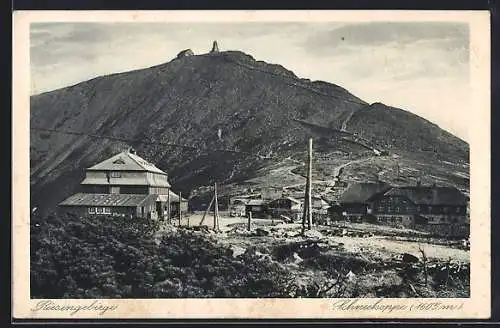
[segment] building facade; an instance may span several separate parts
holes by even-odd
[[[359,183],[349,187],[341,197],[340,204],[331,210],[328,214],[333,218],[345,218],[356,221],[362,221],[376,222],[397,227],[421,230],[440,235],[455,236],[468,236],[470,222],[468,210],[468,197],[459,190],[453,187],[434,186],[423,186],[419,184],[412,186],[393,187],[386,185],[380,185],[364,183]],[[343,211],[340,216],[338,211]]]
[[[452,187],[424,186],[407,186],[405,187],[395,187],[384,193],[377,195],[372,199],[370,207],[371,211],[377,218],[378,222],[388,223],[394,225],[400,225],[410,228],[415,228],[424,225],[437,227],[441,225],[447,227],[451,225],[457,226],[461,225],[465,226],[469,224],[469,218],[467,212],[468,198],[457,189]]]
[[[168,175],[151,163],[136,155],[132,149],[118,154],[87,169],[85,178],[80,185],[81,192],[71,196],[59,204],[59,211],[88,216],[101,215],[134,217],[163,220],[178,213],[180,207],[183,211],[187,210],[187,202],[171,191],[171,186],[168,180]]]
[[[370,202],[371,198],[390,189],[391,187],[384,183],[355,183],[350,185],[341,196],[339,200],[340,207],[342,208],[342,215],[351,220],[360,221],[368,214],[370,214]]]
[[[282,215],[293,217],[295,217],[297,213],[302,213],[303,209],[303,205],[301,201],[291,197],[286,197],[282,198],[276,199],[267,204],[267,213],[274,217],[279,217]]]

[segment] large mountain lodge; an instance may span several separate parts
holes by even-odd
[[[71,196],[59,204],[59,211],[67,212],[82,216],[103,215],[146,218],[154,220],[158,219],[162,220],[178,213],[180,207],[183,211],[187,211],[187,200],[180,200],[179,196],[171,191],[171,186],[168,180],[168,175],[151,163],[136,155],[134,150],[129,149],[86,169],[86,177],[81,183],[80,192]]]
[[[357,183],[350,186],[342,195],[339,201],[339,206],[330,208],[330,215],[338,218],[343,217],[353,221],[369,221],[394,226],[428,231],[434,233],[453,235],[468,235],[470,220],[468,210],[469,202],[468,197],[456,188],[432,185],[424,186],[419,183],[413,186],[392,186],[382,183]]]

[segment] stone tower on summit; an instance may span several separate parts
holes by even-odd
[[[213,46],[211,52],[211,53],[215,53],[219,52],[219,50],[218,46],[217,41],[213,41]]]

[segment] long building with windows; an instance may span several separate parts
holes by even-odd
[[[382,183],[357,183],[350,186],[341,197],[339,206],[331,207],[330,215],[338,219],[343,217],[355,221],[367,220],[390,225],[422,230],[450,235],[465,235],[469,233],[470,220],[468,210],[469,201],[467,196],[454,187],[433,185],[425,186],[419,184],[412,186],[401,186],[395,187]]]
[[[97,215],[104,215],[134,217],[154,219],[164,219],[177,214],[180,208],[183,211],[187,210],[187,200],[183,199],[181,201],[178,195],[171,191],[171,186],[168,180],[168,175],[153,164],[140,157],[132,150],[127,150],[86,169],[85,179],[81,183],[81,192],[71,196],[59,204],[60,211],[67,212],[82,216]]]

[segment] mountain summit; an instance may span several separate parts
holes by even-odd
[[[240,51],[219,51],[216,41],[208,54],[196,55],[189,49],[179,54],[175,60],[145,69],[99,77],[72,86],[31,97],[31,139],[30,154],[32,203],[49,208],[73,192],[83,176],[84,169],[129,147],[134,147],[139,154],[169,174],[174,188],[187,194],[196,188],[217,182],[228,185],[243,184],[275,165],[291,160],[304,161],[306,140],[310,137],[314,138],[314,152],[321,155],[325,169],[349,159],[385,154],[396,155],[402,160],[407,159],[411,162],[427,163],[434,176],[443,173],[438,163],[468,163],[468,144],[433,124],[409,112],[378,103],[368,104],[341,87],[327,82],[302,79],[280,65],[261,62]],[[444,176],[443,181],[459,184],[468,185],[468,177],[458,181]],[[45,130],[78,132],[78,134],[54,133]],[[97,136],[112,136],[108,140]],[[329,175],[327,169],[322,174]]]

